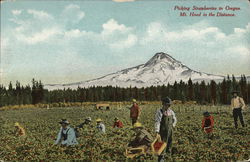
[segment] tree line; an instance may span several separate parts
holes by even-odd
[[[0,106],[13,105],[21,105],[30,104],[47,103],[70,102],[86,102],[109,101],[128,101],[134,98],[140,101],[156,101],[161,99],[161,97],[168,96],[174,100],[179,100],[184,102],[189,101],[195,101],[201,104],[229,104],[231,99],[231,92],[234,90],[238,90],[244,99],[246,103],[250,103],[250,82],[248,82],[244,74],[238,82],[234,76],[225,78],[221,83],[217,83],[213,80],[206,84],[205,81],[199,82],[193,82],[190,78],[187,83],[183,82],[184,81],[176,82],[170,86],[170,84],[159,86],[154,86],[142,88],[132,87],[125,88],[108,86],[103,87],[97,86],[86,88],[68,89],[47,91],[41,81],[32,80],[31,85],[22,86],[17,80],[14,87],[11,81],[7,88],[0,84]]]

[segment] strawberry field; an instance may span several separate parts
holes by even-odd
[[[8,110],[0,111],[0,160],[8,161],[15,160],[34,160],[39,161],[70,160],[101,161],[130,161],[124,155],[125,149],[133,134],[129,117],[129,112],[128,105],[124,105],[118,109],[115,107],[109,111],[103,110],[95,110],[93,106],[53,108],[48,109],[44,108],[32,108],[16,110]],[[249,128],[250,122],[250,112],[244,112],[245,122],[249,127],[234,129],[232,114],[229,107],[221,106],[216,107],[204,106],[194,106],[176,105],[172,108],[176,113],[178,122],[174,132],[172,153],[168,158],[169,161],[229,161],[246,160],[250,158],[250,132]],[[95,122],[92,123],[93,129],[85,129],[81,130],[81,135],[78,139],[79,145],[67,148],[53,145],[60,127],[58,123],[62,118],[66,118],[71,122],[71,126],[75,126],[81,123],[88,115],[94,120],[97,118],[102,118],[106,127],[106,135],[98,134],[95,129]],[[156,109],[161,105],[153,104],[146,104],[142,106],[142,113],[139,120],[152,135],[155,136],[154,129],[154,117]],[[215,126],[213,138],[208,138],[201,129],[202,112],[205,110],[211,111],[215,121]],[[19,122],[25,129],[27,134],[25,138],[13,136],[15,122]],[[113,121],[114,117],[118,117],[124,124],[124,128],[120,129],[116,129],[112,128]],[[149,154],[137,158],[146,161],[154,161],[158,158]]]

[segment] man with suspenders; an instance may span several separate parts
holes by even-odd
[[[79,143],[77,142],[75,133],[74,129],[69,126],[69,122],[65,119],[62,119],[59,123],[61,124],[61,127],[57,137],[57,141],[56,139],[55,144],[59,144],[67,146],[75,145]]]
[[[165,161],[166,152],[167,153],[171,153],[172,137],[173,131],[173,127],[175,127],[177,122],[177,120],[174,111],[170,109],[172,102],[170,98],[167,97],[162,99],[162,108],[161,108],[156,111],[155,120],[155,126],[156,138],[161,139],[162,141],[167,143],[167,145],[165,149],[159,157],[158,155],[158,161],[161,162]]]

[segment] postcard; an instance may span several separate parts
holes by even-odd
[[[250,161],[250,115],[249,105],[250,101],[250,5],[249,0],[108,0],[4,0],[0,1],[1,9],[0,100],[0,162],[13,161],[161,161]]]

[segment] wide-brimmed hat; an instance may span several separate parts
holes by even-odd
[[[207,111],[206,111],[202,114],[206,117],[210,116],[210,113]]]
[[[13,125],[19,127],[21,125],[17,122]]]
[[[98,118],[97,120],[96,118],[96,122],[102,122],[102,119]]]
[[[232,94],[236,93],[239,94],[239,91],[235,90],[234,90],[230,93]]]
[[[143,125],[141,123],[137,122],[133,125],[133,128],[131,129],[142,128],[143,128]]]
[[[116,116],[114,119],[115,120],[119,120]]]
[[[68,120],[67,119],[63,119],[58,123],[63,124],[70,124]]]
[[[91,117],[88,117],[84,120],[87,121],[92,121]]]
[[[172,100],[168,97],[164,97],[166,98],[162,98],[161,102],[162,100],[162,103],[170,105],[172,104]]]
[[[135,103],[137,102],[136,99],[132,99],[132,102]]]

